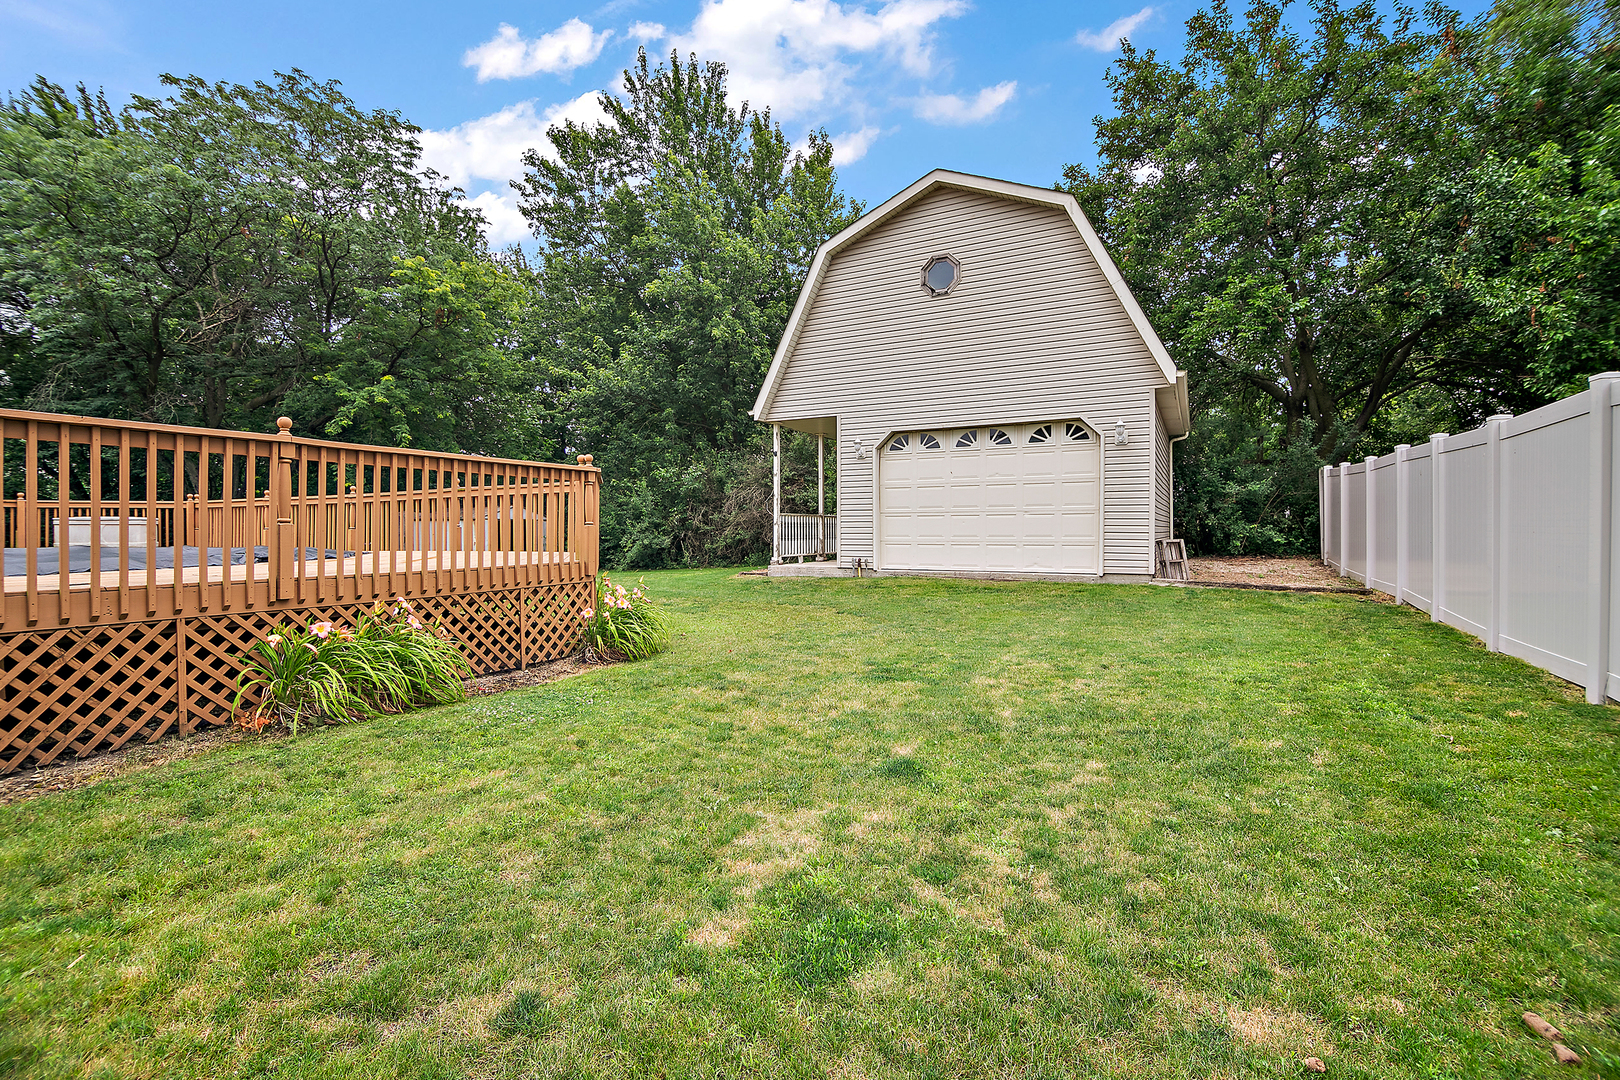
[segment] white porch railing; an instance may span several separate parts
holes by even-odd
[[[833,515],[782,513],[779,518],[776,556],[782,558],[827,555],[835,554],[837,550],[837,516]]]

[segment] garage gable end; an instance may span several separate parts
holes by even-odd
[[[1149,389],[1176,386],[1179,374],[1071,194],[936,170],[820,247],[751,415],[765,422],[865,411],[862,405],[904,398],[914,422],[965,420],[964,393],[975,398],[971,414],[1011,421],[1043,415],[1061,402],[1040,400],[1043,389],[1077,390],[1092,382]]]

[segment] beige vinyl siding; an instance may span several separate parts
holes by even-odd
[[[1155,538],[1172,538],[1172,457],[1173,449],[1161,415],[1155,407],[1154,414],[1155,463],[1155,511],[1156,523],[1154,532]]]
[[[1103,568],[1105,573],[1150,574],[1154,494],[1154,388],[1166,384],[1161,371],[1074,225],[1061,209],[954,188],[933,191],[831,257],[763,421],[837,416],[841,559],[874,557],[874,474],[877,441],[898,430],[1081,418],[1104,437]],[[961,279],[949,296],[934,299],[918,286],[921,268],[931,256],[948,253],[962,261]],[[1124,418],[1131,444],[1114,446],[1114,424]],[[868,447],[864,460],[855,457],[856,436]]]

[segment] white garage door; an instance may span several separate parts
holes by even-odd
[[[1100,568],[1101,441],[1098,434],[1076,420],[987,428],[914,431],[892,436],[880,450],[879,531],[881,568],[965,571],[1025,571],[1098,573]]]

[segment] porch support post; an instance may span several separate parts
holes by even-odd
[[[818,526],[818,554],[826,555],[824,480],[824,436],[817,434],[818,500],[817,504]]]
[[[779,424],[772,424],[773,446],[772,458],[773,508],[771,553],[771,563],[781,563],[780,548],[781,526],[781,428]]]

